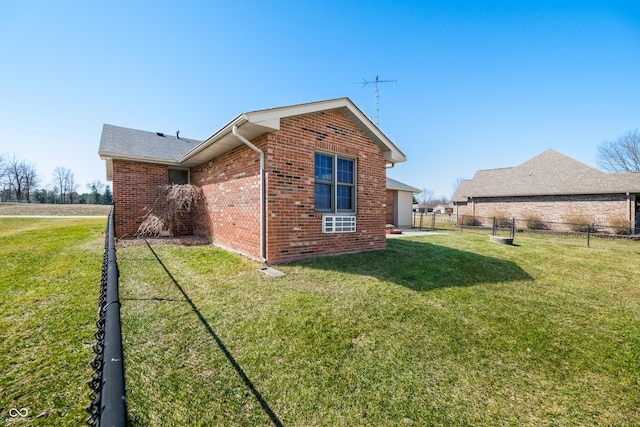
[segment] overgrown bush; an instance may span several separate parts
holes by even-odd
[[[491,218],[495,218],[496,220],[496,226],[499,228],[510,228],[512,224],[512,218],[508,217],[504,212],[496,211],[494,211],[490,216]]]
[[[481,222],[476,216],[472,215],[463,215],[458,218],[458,224],[464,226],[478,226],[482,225]]]
[[[590,217],[584,214],[576,213],[572,213],[565,216],[563,220],[567,225],[571,231],[578,232],[588,232],[590,225],[592,221]]]
[[[612,228],[614,233],[618,235],[626,235],[631,234],[631,221],[627,219],[625,215],[620,215],[609,218],[609,226]]]
[[[548,227],[539,214],[529,213],[524,216],[524,220],[527,228],[531,230],[543,230],[548,228]]]
[[[179,213],[189,211],[204,201],[204,195],[199,187],[189,184],[180,184],[178,185],[165,185],[157,187],[156,192],[156,198],[153,205],[145,208],[146,210],[143,221],[139,227],[136,235],[141,236],[159,236],[164,230],[168,231],[170,237],[174,237],[175,232],[181,225]]]

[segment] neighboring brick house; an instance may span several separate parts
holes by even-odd
[[[386,220],[387,224],[392,224],[396,227],[401,228],[405,228],[412,227],[413,207],[413,196],[422,191],[394,179],[387,177],[386,182],[386,192],[387,196],[386,203],[387,209]]]
[[[407,158],[347,97],[331,100],[252,112],[239,115],[204,141],[104,125],[99,152],[107,167],[107,179],[112,181],[116,233],[118,237],[135,235],[146,207],[153,203],[153,189],[170,181],[177,183],[189,182],[202,188],[206,201],[205,213],[191,212],[186,232],[208,237],[213,243],[270,264],[330,255],[344,254],[385,248],[386,200],[386,168]]]
[[[548,150],[516,167],[477,171],[473,178],[461,182],[452,198],[458,216],[465,215],[473,215],[479,217],[489,217],[501,214],[518,219],[523,219],[532,214],[538,216],[553,228],[559,229],[568,216],[579,214],[587,216],[593,224],[608,226],[615,218],[624,218],[635,226],[636,233],[640,231],[640,173],[620,173],[608,174],[557,152],[553,150]]]

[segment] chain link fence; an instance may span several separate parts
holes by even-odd
[[[603,242],[615,240],[640,241],[640,235],[633,222],[626,220],[616,220],[609,224],[599,224],[593,223],[587,218],[577,215],[571,218],[567,218],[567,222],[557,222],[545,221],[535,216],[524,218],[513,218],[501,216],[453,215],[413,212],[413,228],[424,230],[456,230],[462,232],[468,232],[472,231],[499,236],[514,238],[517,233],[543,234],[567,237],[566,244],[575,244],[575,242],[589,246],[595,241]]]
[[[93,347],[95,356],[91,364],[93,371],[92,378],[87,382],[91,391],[89,395],[90,403],[86,408],[90,415],[86,423],[91,426],[127,426],[127,420],[122,343],[120,319],[120,305],[118,291],[119,275],[116,257],[113,208],[112,208],[107,221],[98,314],[96,338],[96,342]]]

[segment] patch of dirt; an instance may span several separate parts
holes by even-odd
[[[128,237],[117,240],[116,248],[121,248],[125,247],[146,245],[145,240],[146,240],[152,245],[170,245],[193,246],[210,245],[211,241],[205,237],[192,235],[190,236],[180,236],[172,238],[166,237],[148,237],[144,238]]]

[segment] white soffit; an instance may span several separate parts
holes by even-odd
[[[205,163],[243,144],[232,132],[233,125],[237,126],[240,134],[247,139],[251,140],[265,133],[277,130],[271,127],[264,126],[263,124],[257,124],[246,121],[245,115],[241,115],[214,134],[193,150],[185,155],[179,162],[183,165],[189,167],[194,167]]]

